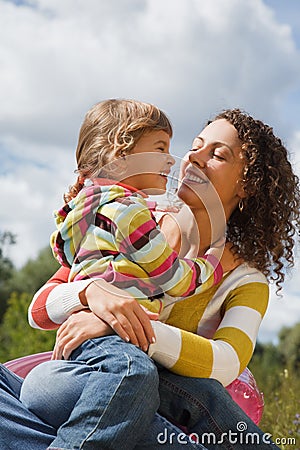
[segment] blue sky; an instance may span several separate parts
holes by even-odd
[[[91,105],[102,99],[113,97],[136,98],[157,104],[171,117],[175,131],[172,146],[173,153],[180,157],[186,152],[195,136],[209,117],[227,107],[239,107],[270,124],[288,146],[296,172],[300,174],[300,5],[297,0],[120,0],[41,0],[16,1],[0,0],[0,171],[1,193],[0,229],[12,231],[17,234],[18,242],[9,255],[19,267],[46,245],[54,226],[53,211],[61,205],[62,193],[74,179],[75,162],[74,154],[79,128],[84,114]],[[272,292],[269,310],[261,328],[260,340],[276,340],[277,331],[284,325],[290,326],[300,319],[299,255],[297,257],[297,267],[286,281],[283,298],[278,300]]]

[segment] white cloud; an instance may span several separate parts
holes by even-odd
[[[300,271],[299,257],[295,268],[287,275],[283,290],[280,296],[276,296],[275,289],[272,285],[270,300],[267,312],[260,328],[258,339],[263,342],[277,342],[276,336],[278,331],[283,327],[290,327],[299,322],[300,298],[299,269]]]
[[[65,147],[59,147],[44,143],[42,150],[38,144],[25,141],[23,143],[18,139],[11,137],[4,140],[4,147],[1,151],[0,159],[1,165],[0,175],[1,191],[1,201],[0,216],[1,230],[9,230],[17,235],[17,245],[11,246],[9,255],[18,267],[30,257],[35,257],[40,249],[48,245],[50,233],[54,230],[54,225],[53,211],[62,205],[63,192],[67,189],[68,185],[73,183],[76,177],[74,173],[75,165],[73,151]]]
[[[0,55],[3,67],[1,73],[2,105],[0,112],[1,131],[41,141],[50,139],[66,143],[70,133],[74,135],[79,118],[92,102],[111,96],[131,96],[153,101],[165,107],[171,113],[180,134],[190,131],[198,121],[217,109],[227,106],[239,105],[255,113],[275,119],[282,98],[287,90],[298,81],[299,60],[288,26],[278,24],[268,8],[259,0],[249,2],[231,1],[164,0],[163,7],[160,0],[134,1],[87,1],[57,1],[41,0],[33,2],[35,8],[19,7],[2,0],[0,24],[1,36]]]
[[[295,171],[300,178],[300,130],[295,130],[290,139],[288,143],[288,147],[290,152],[291,157],[291,161],[293,165]]]
[[[53,230],[52,211],[60,205],[62,191],[74,180],[74,155],[79,128],[85,111],[96,101],[111,97],[131,97],[156,103],[170,115],[175,127],[173,150],[177,155],[183,155],[190,145],[194,136],[210,115],[224,108],[239,106],[272,125],[286,141],[290,141],[295,155],[295,165],[300,163],[300,136],[283,117],[287,95],[300,89],[300,57],[294,41],[291,26],[280,24],[272,11],[260,0],[245,2],[238,0],[140,0],[32,0],[20,6],[8,1],[0,0],[1,13],[0,18],[0,139],[1,227],[18,233],[18,244],[13,251],[13,257],[18,265],[22,264],[48,242],[49,233]]]

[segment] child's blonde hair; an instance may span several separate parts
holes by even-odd
[[[76,154],[78,179],[76,183],[69,188],[69,192],[63,195],[66,203],[76,196],[83,186],[85,178],[90,178],[97,177],[101,169],[116,158],[128,154],[133,148],[141,137],[147,132],[163,130],[171,137],[173,132],[171,123],[165,113],[155,106],[151,104],[133,100],[117,99],[111,99],[95,104],[86,114],[80,130]]]

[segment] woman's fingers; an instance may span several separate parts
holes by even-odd
[[[122,338],[128,342],[130,342],[146,351],[148,347],[149,343],[142,324],[140,320],[135,313],[130,310],[126,312],[126,316],[118,312],[114,317],[109,323],[115,332]]]
[[[63,348],[64,350],[63,343],[63,339],[60,339],[56,338],[56,340],[53,351],[52,355],[52,359],[62,359],[63,357]]]
[[[147,351],[149,345],[155,341],[155,334],[152,327],[150,319],[153,320],[158,320],[158,314],[150,312],[143,307],[135,301],[132,308],[127,308],[119,314],[114,315],[119,323],[114,324],[114,330],[122,337],[118,332],[119,326],[124,332],[128,334],[130,342],[140,347],[145,351]]]
[[[137,316],[143,329],[143,331],[145,335],[148,342],[148,345],[154,343],[155,341],[155,334],[153,328],[151,324],[151,320],[158,320],[159,315],[158,313],[154,313],[141,307],[142,306],[138,305],[139,307],[137,314]]]

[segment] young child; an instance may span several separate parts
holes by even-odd
[[[163,292],[173,297],[186,297],[209,288],[220,281],[223,271],[212,249],[203,257],[192,260],[179,259],[177,254],[167,243],[148,207],[146,193],[164,193],[166,189],[167,177],[174,160],[169,154],[169,146],[172,135],[172,127],[166,115],[153,105],[131,100],[108,100],[96,104],[86,115],[80,131],[79,140],[76,154],[78,166],[78,181],[64,198],[69,201],[57,214],[58,231],[54,236],[52,241],[53,249],[60,263],[71,268],[69,281],[91,278],[102,278],[116,286],[125,290],[153,312],[161,312]],[[222,262],[228,261],[225,270],[233,269],[233,257],[229,252],[224,255]],[[91,185],[85,186],[88,180]]]

